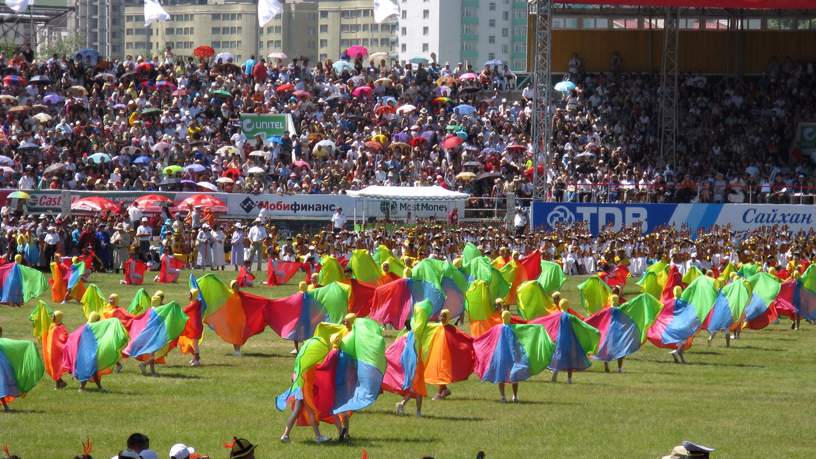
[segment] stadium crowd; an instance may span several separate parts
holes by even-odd
[[[461,64],[400,65],[362,55],[314,64],[305,60],[251,59],[238,64],[227,53],[212,57],[214,50],[201,50],[201,59],[179,58],[168,48],[161,56],[97,62],[56,56],[36,61],[31,53],[0,55],[2,131],[0,137],[0,188],[100,190],[198,190],[282,193],[340,193],[372,184],[401,185],[435,184],[468,192],[477,197],[499,197],[510,191],[523,198],[531,195],[532,161],[530,141],[531,88],[514,92],[517,78],[506,66],[486,65],[481,69]],[[790,149],[797,121],[813,117],[815,79],[812,64],[788,61],[772,63],[764,76],[738,79],[685,75],[681,85],[677,158],[658,157],[658,76],[621,73],[618,64],[605,74],[584,74],[579,56],[569,61],[574,89],[557,95],[548,197],[563,201],[782,202],[814,185],[809,161]],[[296,134],[247,139],[241,131],[240,113],[290,113]]]

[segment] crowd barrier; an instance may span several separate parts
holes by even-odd
[[[729,225],[737,232],[745,232],[762,226],[777,225],[786,225],[791,231],[810,230],[816,226],[816,206],[787,204],[610,204],[551,202],[535,201],[531,207],[531,221],[534,229],[551,230],[562,224],[585,222],[592,233],[597,234],[607,226],[617,230],[634,225],[640,225],[644,233],[662,226],[687,227],[693,232],[716,225]]]

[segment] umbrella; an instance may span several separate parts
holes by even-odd
[[[176,89],[176,85],[173,83],[169,81],[165,80],[161,80],[156,82],[156,89],[159,90],[171,90],[171,91]]]
[[[51,84],[52,81],[47,76],[43,75],[37,75],[33,77],[32,77],[30,81],[32,84],[36,84],[45,85]]]
[[[397,108],[396,112],[399,114],[407,114],[412,112],[416,110],[416,106],[410,104],[406,104]]]
[[[26,80],[17,75],[8,75],[3,78],[3,84],[6,86],[13,86],[24,85],[26,84]]]
[[[146,72],[150,72],[154,69],[154,65],[148,62],[142,62],[135,67],[136,71]]]
[[[574,90],[576,88],[576,84],[568,80],[565,80],[558,83],[554,86],[554,89],[559,92],[566,94]]]
[[[312,168],[309,165],[306,161],[302,160],[297,160],[292,163],[293,167],[308,169]]]
[[[15,199],[26,200],[30,199],[31,196],[27,193],[22,191],[15,191],[6,196],[9,199]]]
[[[195,184],[199,187],[212,191],[218,191],[218,187],[216,185],[206,181],[202,181]]]
[[[487,179],[494,179],[502,176],[499,172],[485,172],[483,173],[478,175],[475,180],[479,181]]]
[[[433,105],[434,104],[446,104],[452,101],[451,100],[451,99],[447,97],[437,97],[432,100]]]
[[[14,96],[6,94],[2,94],[4,95],[0,95],[0,103],[9,104],[18,102],[18,98]]]
[[[372,95],[373,89],[369,86],[362,86],[355,88],[352,93],[352,96],[357,97],[369,97]]]
[[[65,164],[61,162],[57,162],[48,166],[44,171],[44,174],[49,174],[54,173],[60,171],[65,168]]]
[[[435,95],[440,96],[450,96],[451,91],[450,87],[446,86],[447,85],[444,85],[437,87],[434,92]]]
[[[471,115],[476,112],[476,108],[471,105],[465,104],[460,104],[454,108],[454,112],[458,114],[459,115],[466,116]]]
[[[117,110],[121,110],[126,108],[126,105],[121,103],[117,103],[112,106],[112,109]]]
[[[213,91],[210,94],[217,97],[226,98],[232,97],[232,95],[229,91],[221,89]]]
[[[196,194],[186,198],[177,205],[177,209],[187,210],[191,210],[195,207],[203,207],[215,212],[226,212],[227,208],[224,202],[217,198],[210,195],[202,194]]]
[[[26,112],[30,110],[30,107],[26,105],[20,105],[12,107],[7,111],[10,113],[21,113]]]
[[[504,149],[507,151],[511,151],[518,152],[526,150],[528,148],[524,145],[514,143],[509,145]]]
[[[122,154],[126,154],[131,155],[136,154],[140,151],[137,147],[130,145],[131,146],[126,146],[121,149],[119,153]]]
[[[327,140],[322,140],[316,143],[313,149],[313,152],[318,152],[319,150],[323,150],[325,149],[333,151],[336,149],[336,145],[333,141],[326,139]]]
[[[455,148],[459,146],[464,142],[462,138],[458,136],[454,135],[453,136],[449,136],[441,143],[442,149],[450,149]]]
[[[376,151],[378,151],[383,148],[381,147],[384,146],[380,143],[372,140],[370,141],[365,142],[365,146],[370,149]]]
[[[390,105],[383,105],[379,106],[374,109],[374,113],[377,115],[381,115],[387,113],[394,113],[396,112],[396,108],[394,106]]]
[[[233,184],[234,182],[234,180],[228,177],[219,177],[216,181],[216,183],[221,184]]]
[[[257,157],[267,159],[269,159],[270,153],[270,152],[259,150],[255,150],[250,153],[249,156],[253,157]]]
[[[82,86],[76,85],[68,88],[67,93],[69,95],[73,97],[83,97],[88,95],[88,94],[87,90]]]
[[[119,76],[119,80],[123,82],[125,82],[128,80],[132,79],[136,79],[137,77],[135,72],[126,72]]]
[[[167,196],[156,194],[146,194],[134,200],[133,204],[144,212],[160,212],[162,207],[166,207],[173,204],[173,200]]]
[[[456,85],[457,82],[455,78],[451,76],[444,76],[439,78],[435,83],[439,86],[451,86]]]
[[[182,87],[183,88],[179,88],[172,92],[171,95],[176,97],[185,96],[188,94],[188,90],[187,89]]]
[[[99,152],[91,155],[87,158],[97,164],[111,162],[111,156],[105,153]]]
[[[0,171],[4,172],[5,173],[12,174],[16,171],[12,168],[7,166],[0,166]]]
[[[474,73],[471,72],[463,74],[458,78],[461,80],[474,80],[478,78],[478,76]]]
[[[476,176],[476,174],[472,172],[461,172],[455,176],[455,178],[460,180],[467,181],[473,180]]]
[[[200,173],[205,171],[206,167],[200,164],[189,164],[191,165],[187,165],[184,169],[186,171],[191,171],[195,173]]]
[[[224,63],[216,65],[215,68],[216,71],[222,72],[227,73],[225,72],[240,73],[242,69],[235,64],[228,62],[229,63]]]
[[[133,162],[133,164],[147,164],[151,162],[151,158],[148,156],[138,156]]]
[[[178,165],[171,165],[169,166],[168,166],[163,169],[164,175],[170,175],[179,173],[183,171],[182,167]]]
[[[18,150],[30,150],[39,149],[40,147],[39,145],[32,142],[26,140],[26,141],[21,142],[18,146]]]
[[[60,103],[65,100],[62,96],[54,93],[49,93],[51,94],[47,94],[43,99],[43,103],[44,101],[46,104],[55,105]]]
[[[234,146],[226,145],[227,146],[220,147],[216,152],[216,154],[221,156],[228,155],[233,155],[238,153],[238,149]]]
[[[480,168],[482,165],[482,163],[477,161],[470,161],[463,163],[463,167],[471,167]]]
[[[492,67],[495,66],[502,66],[503,64],[504,63],[500,60],[498,59],[493,59],[489,60],[483,65]]]
[[[206,59],[211,57],[215,55],[215,50],[211,46],[205,45],[201,45],[193,50],[193,55],[198,58],[202,59]]]
[[[269,53],[267,57],[270,59],[284,60],[288,58],[288,57],[285,53],[281,52],[271,52],[273,53]]]
[[[375,84],[379,84],[387,86],[391,86],[393,83],[393,81],[389,78],[380,78],[374,81]]]
[[[52,116],[46,113],[38,113],[34,115],[31,118],[41,123],[46,123],[52,120]]]
[[[94,79],[98,80],[102,80],[112,82],[116,80],[116,76],[110,73],[104,72],[98,74],[94,76]]]
[[[584,152],[576,155],[574,159],[585,160],[590,160],[595,159],[596,155],[594,153],[587,151]]]
[[[215,55],[215,62],[228,63],[226,62],[234,61],[234,55],[228,52],[222,52]]]
[[[255,166],[250,168],[249,168],[247,172],[249,174],[263,174],[267,172],[263,169],[263,168]]]
[[[311,95],[308,91],[302,90],[297,90],[292,93],[292,95],[298,98],[304,99],[308,99],[312,96]]]
[[[149,108],[144,109],[139,113],[143,116],[148,116],[157,115],[161,113],[161,110],[157,108],[153,107],[149,107]]]
[[[336,73],[340,74],[341,73],[352,70],[354,68],[352,64],[347,61],[343,60],[338,60],[338,61],[332,64],[332,66]]]
[[[180,181],[180,184],[184,185],[188,185],[197,186],[197,182],[194,181],[189,179],[184,179]]]
[[[285,83],[280,85],[275,88],[276,92],[289,92],[294,90],[295,86],[291,83]]]
[[[110,200],[102,197],[88,197],[79,199],[71,203],[70,209],[73,211],[97,213],[105,211],[116,213],[118,213],[120,206]]]
[[[356,58],[365,56],[368,54],[368,50],[366,47],[359,45],[355,45],[350,47],[346,50],[346,54],[352,58]]]
[[[164,141],[162,141],[157,143],[150,149],[153,151],[165,151],[171,148],[173,146],[169,143]]]
[[[372,53],[368,58],[376,63],[380,61],[389,57],[387,52],[374,52],[376,53]]]
[[[412,138],[408,143],[410,146],[415,147],[423,144],[429,141],[425,138],[421,136],[417,136],[417,137]]]
[[[391,143],[388,147],[388,150],[395,150],[410,149],[410,145],[404,142],[399,141]]]
[[[414,56],[409,59],[409,62],[413,64],[421,64],[426,65],[429,63],[429,59],[425,57],[421,56]]]

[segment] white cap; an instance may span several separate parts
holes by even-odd
[[[170,458],[181,459],[187,459],[193,453],[195,453],[195,449],[184,444],[179,443],[174,445],[170,448],[169,453]]]

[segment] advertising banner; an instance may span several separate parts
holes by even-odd
[[[365,198],[360,198],[361,203],[358,205],[358,209],[363,209],[366,218],[374,217],[380,220],[387,219],[393,221],[405,221],[408,217],[410,211],[412,219],[427,219],[431,218],[438,220],[445,221],[450,211],[455,208],[459,209],[459,215],[461,219],[464,215],[465,200],[447,201],[412,201]]]
[[[281,136],[288,131],[290,135],[294,135],[293,123],[290,114],[260,114],[242,113],[240,116],[242,131],[247,139],[254,139],[258,134],[265,140],[272,136]]]
[[[708,228],[714,225],[730,225],[736,232],[744,232],[761,226],[778,225],[787,225],[791,231],[808,230],[816,226],[816,206],[808,205],[746,204],[606,204],[584,203],[552,203],[538,201],[532,205],[532,224],[535,229],[552,230],[560,224],[570,224],[576,222],[586,222],[591,232],[596,235],[603,229],[608,227],[617,230],[634,225],[639,225],[644,233],[666,225],[677,227],[686,226],[693,232],[701,228]]]

